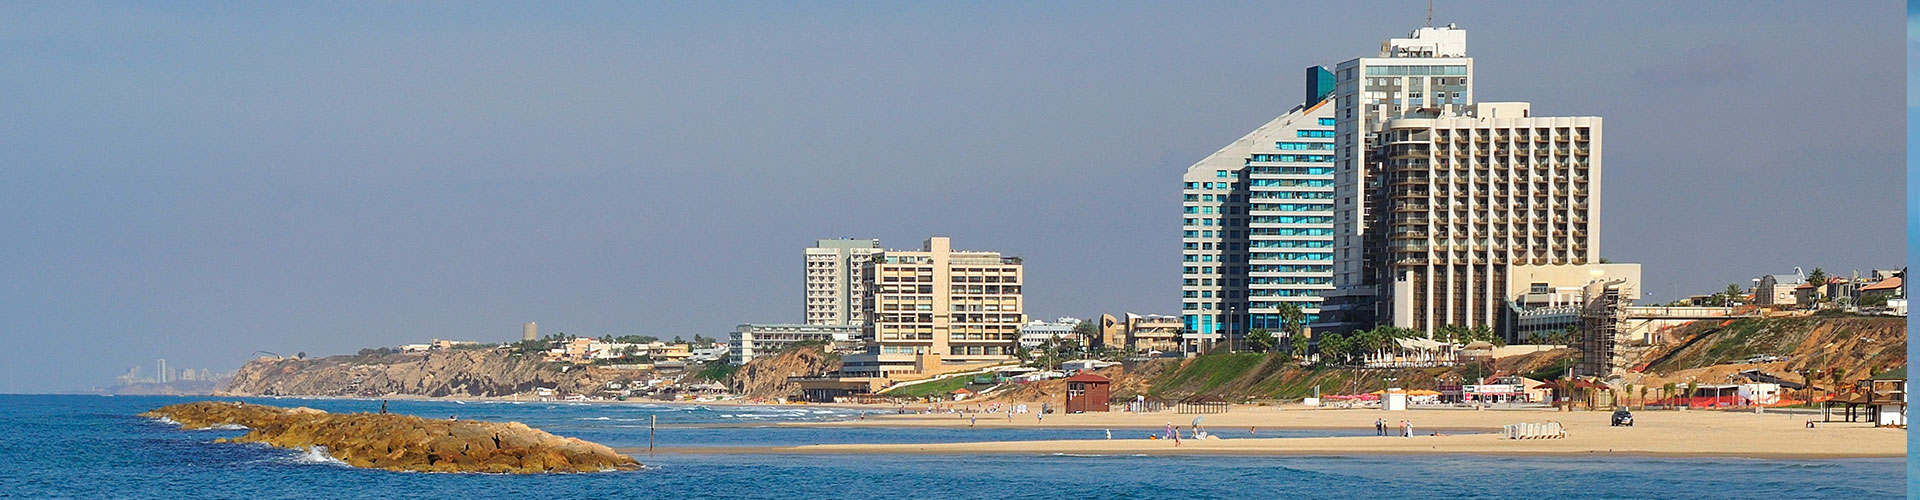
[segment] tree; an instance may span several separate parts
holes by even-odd
[[[1692,406],[1694,396],[1697,392],[1698,385],[1698,381],[1689,381],[1686,386],[1686,391],[1683,396],[1688,407]]]
[[[1472,337],[1476,340],[1481,340],[1489,342],[1497,346],[1505,346],[1504,339],[1497,337],[1494,333],[1490,325],[1483,324],[1474,327],[1470,331]]]
[[[1304,334],[1291,335],[1290,341],[1292,348],[1292,352],[1296,355],[1303,357],[1308,356],[1309,340]]]
[[[304,359],[308,356],[307,355],[304,351],[301,351],[296,353],[295,357],[298,359]]]
[[[1275,308],[1281,322],[1281,336],[1291,337],[1301,334],[1306,322],[1305,314],[1297,304],[1290,302],[1282,302]]]
[[[1257,328],[1248,333],[1246,340],[1249,349],[1255,352],[1267,352],[1273,349],[1277,341],[1273,334],[1264,328]]]
[[[1645,385],[1639,386],[1639,391],[1640,409],[1645,410],[1646,405],[1646,401],[1647,395],[1649,391],[1649,387]]]
[[[1808,276],[1806,282],[1817,287],[1826,285],[1829,279],[1821,267],[1816,267]]]
[[[1662,399],[1665,403],[1663,404],[1670,410],[1672,406],[1672,396],[1677,387],[1677,384],[1673,382],[1666,382],[1661,386]]]
[[[1745,304],[1745,293],[1735,284],[1729,284],[1722,293],[1726,296],[1724,306],[1733,306]]]

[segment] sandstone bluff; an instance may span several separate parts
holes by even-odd
[[[257,442],[285,448],[304,449],[323,447],[328,454],[353,466],[400,471],[517,473],[586,472],[639,469],[641,465],[629,456],[618,453],[606,446],[573,438],[564,438],[515,422],[504,423],[423,419],[415,416],[364,413],[334,414],[309,408],[287,408],[234,402],[205,401],[166,406],[147,412],[142,416],[169,418],[189,430],[230,424],[247,427],[249,432],[229,442]]]

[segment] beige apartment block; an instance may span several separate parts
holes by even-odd
[[[920,251],[883,251],[867,263],[864,273],[867,319],[862,332],[869,348],[865,354],[846,356],[843,375],[890,377],[900,372],[925,374],[940,373],[947,364],[972,365],[1010,360],[1017,346],[1020,325],[1025,322],[1022,297],[1023,269],[1020,259],[991,252],[953,250],[948,237],[932,237]]]
[[[1599,117],[1532,117],[1528,103],[1478,103],[1463,113],[1430,113],[1387,120],[1381,135],[1384,163],[1378,167],[1383,177],[1378,189],[1382,241],[1381,282],[1386,283],[1393,326],[1432,332],[1436,327],[1450,324],[1468,326],[1497,324],[1501,298],[1508,293],[1511,266],[1581,266],[1598,263],[1602,125]]]

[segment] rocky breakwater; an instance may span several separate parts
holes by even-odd
[[[292,449],[324,449],[326,453],[353,466],[400,471],[518,473],[585,472],[639,469],[639,462],[604,445],[555,435],[515,422],[506,423],[425,419],[416,416],[365,413],[335,414],[309,408],[288,408],[233,402],[206,401],[166,406],[142,414],[149,417],[169,419],[190,430],[237,424],[250,430],[229,442],[255,442]]]

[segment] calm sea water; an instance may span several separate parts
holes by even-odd
[[[255,445],[213,444],[215,437],[238,435],[241,431],[186,431],[135,415],[145,410],[197,398],[0,395],[0,497],[35,498],[784,498],[1380,498],[1901,498],[1906,491],[1903,459],[1800,460],[1622,458],[1530,458],[1463,456],[1154,457],[1134,456],[906,456],[663,454],[642,458],[650,467],[635,472],[526,476],[402,473],[352,468],[302,452]],[[548,431],[623,447],[646,446],[648,418],[659,416],[661,447],[752,446],[839,442],[939,442],[990,439],[1088,439],[1105,437],[1099,429],[871,429],[771,427],[778,422],[851,418],[854,411],[832,408],[476,403],[392,401],[390,411],[433,417],[521,421]],[[378,410],[378,401],[261,399],[257,403],[304,405],[336,412]],[[1323,432],[1293,432],[1290,436],[1337,435]]]

